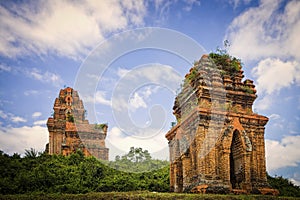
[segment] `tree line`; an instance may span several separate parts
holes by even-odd
[[[23,157],[16,153],[11,156],[0,150],[0,194],[15,194],[38,193],[61,193],[80,194],[92,192],[103,192],[144,191],[169,192],[169,162],[155,159],[153,159],[148,151],[141,148],[137,148],[131,147],[127,154],[120,156],[116,156],[115,161],[102,161],[98,160],[94,157],[85,157],[83,153],[79,151],[68,156],[56,155],[49,155],[44,153],[40,153],[32,149],[25,151],[25,156]],[[300,197],[300,187],[295,185],[287,179],[280,176],[272,177],[268,175],[268,182],[274,188],[279,190],[281,196],[289,196]]]
[[[2,151],[0,151],[0,194],[46,193],[71,193],[75,194],[93,192],[126,191],[146,190],[150,191],[167,192],[169,189],[169,169],[168,162],[152,159],[148,151],[144,151],[140,148],[131,148],[130,152],[115,161],[108,161],[106,162],[98,160],[94,157],[85,157],[80,150],[75,153],[68,156],[56,155],[50,155],[43,153],[37,153],[34,149],[26,150],[24,158],[17,154],[10,156]]]

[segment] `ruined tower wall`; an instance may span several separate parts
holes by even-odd
[[[89,124],[88,120],[85,119],[85,111],[82,100],[81,101],[79,97],[78,92],[69,87],[60,90],[58,98],[56,98],[54,103],[53,110],[54,110],[53,117],[48,118],[47,125],[49,133],[49,144],[48,151],[49,155],[56,154],[68,155],[77,151],[77,150],[81,150],[85,156],[94,156],[97,158],[104,160],[108,160],[108,149],[105,145],[105,140],[107,132],[107,125],[103,124],[101,126],[93,124]]]
[[[240,66],[233,68],[229,65],[227,67],[217,66],[215,64],[209,56],[204,55],[193,67],[186,76],[182,90],[175,99],[174,110],[174,114],[177,120],[177,124],[165,136],[169,140],[170,158],[170,190],[176,192],[190,191],[206,193],[226,193],[236,191],[242,191],[246,193],[257,191],[264,193],[265,191],[274,192],[267,183],[266,172],[264,134],[264,127],[268,121],[268,118],[257,114],[252,111],[252,105],[256,97],[256,91],[252,80],[248,80],[242,81],[244,76]]]

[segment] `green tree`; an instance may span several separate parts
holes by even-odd
[[[131,147],[128,153],[122,156],[116,156],[116,157],[115,161],[110,162],[109,166],[120,171],[132,172],[139,173],[144,172],[151,171],[162,168],[169,164],[169,162],[167,161],[162,161],[157,159],[153,159],[148,151],[149,150],[144,150],[140,147],[136,148],[135,147]]]
[[[141,173],[132,173],[116,170],[104,164],[100,161],[93,157],[84,157],[80,150],[75,153],[68,156],[41,154],[36,154],[31,152],[23,158],[18,153],[11,156],[0,150],[0,194],[44,193],[70,193],[75,194],[102,191],[130,191],[137,190],[160,191],[168,191],[169,179],[169,169],[161,168],[154,170]],[[130,163],[132,167],[139,165],[134,169],[137,170],[161,163],[166,163],[166,161],[162,161],[151,159],[149,152],[140,148],[134,148],[129,154],[132,160],[119,158],[120,164],[125,161]]]
[[[30,158],[36,158],[39,154],[40,153],[33,148],[28,149],[30,150],[26,149],[25,150],[25,157]]]
[[[295,185],[289,180],[280,176],[271,177],[271,176],[267,174],[267,178],[269,183],[274,189],[278,189],[280,194],[278,195],[283,196],[285,196],[300,197],[300,187],[296,185]]]

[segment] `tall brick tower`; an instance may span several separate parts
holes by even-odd
[[[54,108],[53,106],[54,112],[53,117],[48,118],[47,125],[49,133],[49,143],[47,146],[47,150],[50,155],[57,154],[68,155],[78,150],[82,150],[85,156],[93,155],[97,158],[104,160],[108,160],[108,148],[105,147],[105,140],[107,132],[107,124],[89,124],[88,120],[85,119],[85,111],[82,100],[81,101],[79,97],[78,92],[69,87],[60,90],[59,97],[55,99]]]
[[[248,79],[242,82],[244,76],[238,61],[229,59],[225,60],[226,66],[220,66],[220,63],[215,63],[211,56],[204,55],[199,61],[195,63],[188,74],[186,75],[182,90],[175,99],[174,114],[177,119],[177,124],[165,135],[169,142],[170,159],[171,163],[170,170],[170,183],[171,191],[178,192],[188,191],[204,193],[246,193],[277,194],[276,190],[271,189],[267,182],[266,171],[265,153],[264,132],[268,118],[257,114],[252,111],[252,105],[257,96],[253,81]]]

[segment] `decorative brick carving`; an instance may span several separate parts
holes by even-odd
[[[47,144],[47,150],[50,155],[57,154],[68,155],[75,152],[80,149],[86,157],[91,155],[103,160],[108,160],[108,148],[105,147],[105,140],[107,132],[107,125],[105,124],[101,125],[89,124],[88,120],[85,119],[85,111],[82,100],[81,101],[79,97],[78,92],[69,87],[66,88],[59,91],[59,97],[55,99],[54,106],[54,112],[53,117],[48,118],[47,125],[49,133],[49,144]]]
[[[248,79],[242,82],[244,76],[240,66],[233,72],[215,65],[212,59],[209,56],[205,55],[198,61],[194,65],[186,76],[181,92],[176,97],[173,109],[178,123],[165,135],[169,142],[170,156],[170,190],[176,192],[224,193],[253,193],[272,194],[277,195],[279,191],[271,189],[267,181],[266,172],[264,130],[269,118],[257,114],[252,111],[252,105],[257,96],[253,81]]]

